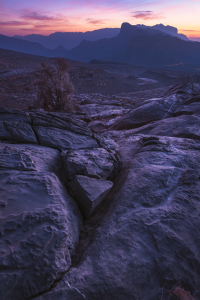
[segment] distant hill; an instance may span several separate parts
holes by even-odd
[[[92,41],[96,41],[100,39],[116,37],[120,32],[120,28],[103,28],[105,29],[100,29],[83,33],[84,32],[57,32],[53,33],[48,36],[41,35],[37,34],[33,34],[24,36],[15,36],[13,37],[18,38],[32,42],[36,42],[39,43],[45,47],[51,49],[53,49],[61,45],[67,49],[71,49],[79,45],[83,40]],[[158,30],[165,33],[178,37],[182,39],[187,40],[186,36],[182,34],[178,34],[177,28],[170,26],[166,26],[162,24],[158,24],[153,26],[147,26],[138,24],[137,27],[142,29],[146,28]]]
[[[67,49],[71,49],[75,47],[81,43],[84,39],[90,41],[95,41],[104,38],[111,38],[117,36],[120,31],[120,28],[103,28],[105,29],[101,29],[92,31],[84,32],[86,33],[80,32],[57,32],[53,33],[48,36],[34,34],[23,36],[15,36],[13,37],[18,38],[32,42],[38,42],[42,45],[47,48],[52,49],[61,45]]]
[[[198,42],[185,41],[171,36],[165,36],[161,34],[153,35],[133,35],[131,41],[125,49],[117,53],[107,57],[107,60],[120,62],[127,63],[134,65],[142,65],[148,67],[154,66],[155,67],[164,67],[182,64],[186,64],[191,63],[199,65],[200,61],[200,43]]]
[[[158,24],[153,26],[148,26],[137,24],[136,26],[141,28],[143,29],[150,28],[161,31],[161,32],[177,37],[181,39],[189,41],[187,40],[189,40],[186,35],[178,33],[178,29],[174,27],[168,25],[166,26],[162,24]]]
[[[170,65],[194,63],[199,64],[200,60],[200,43],[198,42],[186,41],[158,30],[147,27],[143,27],[133,26],[127,23],[123,23],[120,32],[116,37],[108,39],[104,39],[93,42],[87,41],[84,40],[80,45],[71,50],[67,54],[68,58],[86,62],[88,62],[94,59],[108,61],[118,62],[131,64],[137,66],[152,66],[161,67]]]
[[[128,23],[123,23],[120,32],[116,37],[112,38],[107,38],[92,42],[93,41],[89,41],[83,40],[80,45],[74,48],[68,52],[68,58],[85,62],[88,62],[93,59],[102,60],[107,60],[106,58],[115,53],[122,51],[129,43],[131,39],[133,34],[139,30],[137,27],[129,25]]]
[[[40,56],[53,57],[57,56],[58,57],[65,57],[67,54],[68,50],[66,49],[62,46],[60,46],[53,50],[45,48],[40,44],[35,42],[31,42],[24,40],[3,35],[0,34],[0,48],[5,49],[21,52]]]

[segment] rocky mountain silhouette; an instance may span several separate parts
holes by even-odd
[[[111,38],[115,36],[120,32],[120,28],[103,28],[105,29],[93,30],[95,31],[79,32],[57,32],[53,33],[48,36],[47,36],[36,34],[21,36],[16,35],[13,37],[18,38],[32,42],[38,42],[42,45],[47,48],[52,49],[61,45],[67,49],[71,49],[75,47],[81,43],[83,39],[90,41],[95,41],[99,39],[106,38]]]
[[[67,57],[73,59],[85,62],[95,59],[107,61],[120,62],[136,65],[149,66],[157,66],[161,67],[169,65],[173,65],[193,63],[199,64],[200,60],[200,43],[198,42],[186,41],[155,29],[147,27],[143,28],[138,28],[137,26],[133,26],[128,23],[123,23],[120,32],[116,37],[108,39],[104,39],[93,42],[84,40],[80,45],[68,52]]]
[[[29,54],[32,54],[40,56],[53,57],[65,57],[68,51],[68,50],[63,47],[64,46],[59,46],[56,48],[52,50],[46,48],[39,43],[35,42],[32,42],[24,40],[18,38],[10,37],[0,34],[0,48],[5,49],[12,50]]]
[[[79,45],[83,40],[92,41],[96,41],[100,39],[107,38],[112,38],[118,35],[120,31],[120,28],[103,28],[105,29],[100,29],[92,31],[82,32],[57,32],[53,33],[48,36],[37,34],[32,34],[23,36],[17,35],[13,36],[16,38],[19,38],[27,41],[40,43],[42,45],[47,48],[52,49],[61,45],[66,48],[71,50],[73,48]],[[168,25],[166,26],[162,24],[158,24],[153,26],[149,26],[137,24],[136,26],[139,28],[150,28],[178,37],[182,39],[189,40],[184,34],[179,34],[177,28]]]

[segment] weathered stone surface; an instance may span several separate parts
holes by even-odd
[[[83,135],[92,136],[91,132],[84,121],[81,120],[74,115],[67,113],[57,113],[41,111],[36,111],[38,112],[31,112],[30,115],[32,119],[33,126],[38,126],[51,127],[58,128],[74,132],[75,133]]]
[[[187,115],[182,115],[177,117],[176,117],[154,122],[151,123],[133,130],[131,130],[131,134],[145,134],[152,135],[167,136],[176,137],[200,139],[200,126],[199,117],[194,115],[195,116]]]
[[[125,129],[125,130],[139,127],[154,121],[172,117],[173,115],[174,110],[181,105],[184,101],[175,95],[171,95],[173,96],[167,98],[156,100],[151,100],[147,101],[138,107],[137,107],[133,109],[122,117],[116,120],[116,122],[109,128],[112,130],[121,130]]]
[[[25,123],[11,122],[7,122],[6,120],[5,124],[7,129],[11,135],[13,141],[21,143],[28,143],[37,144],[37,139],[31,125]]]
[[[75,149],[88,148],[92,148],[99,147],[99,146],[95,140],[91,137],[90,136],[77,134],[73,132],[57,128],[49,127],[35,126],[34,129],[37,134],[39,142],[41,145],[58,149]]]
[[[87,177],[88,176],[77,175],[74,180],[69,183],[69,186],[71,193],[76,200],[82,212],[85,217],[89,217],[103,200],[114,184],[110,181],[99,179]]]
[[[91,130],[97,133],[101,132],[104,128],[105,130],[105,125],[100,121],[93,121],[89,123],[88,126]]]
[[[101,104],[86,104],[81,106],[81,108],[83,112],[87,113],[89,117],[94,118],[95,118],[96,115],[96,118],[105,117],[122,114],[128,111],[129,110],[122,106],[109,105]]]
[[[191,293],[194,299],[200,285],[200,258],[199,254],[200,244],[199,192],[200,184],[200,162],[199,158],[200,142],[196,140],[177,138],[139,135],[135,136],[129,131],[115,131],[108,133],[108,137],[113,139],[118,143],[120,155],[122,162],[122,170],[115,180],[113,188],[99,210],[97,214],[93,215],[83,228],[76,257],[76,263],[62,279],[58,285],[44,296],[40,296],[38,300],[52,300],[62,292],[62,299],[77,299],[69,294],[78,291],[80,299],[104,299],[108,300],[135,299],[153,300],[158,299],[178,299],[171,292],[174,288],[180,286],[184,290]]]
[[[184,97],[184,96],[188,97],[188,95],[193,96],[194,96],[200,93],[200,84],[196,83],[188,83],[186,84],[179,84],[171,87],[166,94],[167,95],[177,94],[181,95],[180,94]]]
[[[66,175],[64,171],[64,166],[60,151],[52,148],[64,149],[76,149],[74,157],[81,162],[79,167],[99,178],[103,177],[114,176],[118,170],[119,159],[115,151],[102,149],[98,143],[101,139],[92,137],[91,131],[87,128],[86,124],[75,117],[70,121],[72,117],[65,114],[49,114],[33,112],[30,120],[28,114],[13,113],[5,115],[0,124],[0,250],[0,300],[14,300],[31,299],[50,290],[54,285],[70,268],[72,264],[72,258],[78,243],[80,230],[82,226],[82,216],[75,200],[71,198],[62,182],[66,182]],[[93,212],[103,199],[113,184],[109,181],[82,176],[77,182],[79,186],[84,192],[81,196],[85,204],[84,209],[88,208],[84,213],[88,216]],[[69,297],[78,298],[83,297],[77,289],[72,289],[67,292]],[[57,297],[66,297],[63,293],[59,291]],[[74,174],[69,173],[69,177],[74,179]],[[41,144],[52,147],[53,148],[41,146]],[[103,143],[106,144],[106,138]]]
[[[4,122],[0,122],[0,139],[1,141],[8,140],[12,140],[12,137],[9,131],[8,131]]]
[[[65,176],[64,173],[62,160],[60,152],[58,150],[40,146],[34,145],[11,144],[1,143],[0,146],[0,169],[10,169],[24,171],[52,172],[56,174],[61,180],[65,180]]]
[[[0,241],[1,246],[0,261],[1,270],[0,277],[1,286],[0,295],[0,299],[14,300],[29,299],[34,296],[49,289],[53,284],[62,274],[68,270],[71,264],[71,256],[72,256],[78,241],[80,229],[82,225],[81,216],[78,208],[74,201],[68,194],[58,179],[53,173],[41,172],[0,171],[0,197],[1,201],[0,210],[0,230],[1,234]]]
[[[115,174],[115,169],[118,164],[118,158],[115,154],[114,151],[110,153],[105,149],[101,148],[95,148],[93,149],[71,150],[62,152],[62,156],[63,158],[67,176],[69,180],[74,180],[75,175],[83,175],[94,178],[103,179],[112,178],[112,175]]]
[[[175,110],[174,114],[177,116],[184,114],[185,115],[200,114],[200,102],[193,102],[187,105],[184,105],[179,108]]]
[[[198,108],[198,85],[176,86],[163,98],[151,99],[139,104],[132,112],[135,129],[108,131],[100,135],[94,134],[95,141],[102,147],[112,154],[112,150],[117,151],[122,162],[122,168],[119,174],[115,177],[113,187],[94,212],[109,181],[89,177],[84,175],[97,172],[90,151],[97,153],[100,149],[79,149],[65,152],[64,159],[71,158],[68,177],[70,181],[69,185],[83,213],[89,217],[84,223],[79,238],[78,248],[74,251],[78,238],[67,224],[75,225],[80,230],[81,225],[77,219],[75,210],[65,207],[69,196],[65,190],[66,196],[59,207],[59,200],[64,188],[52,172],[49,179],[48,167],[44,161],[45,173],[33,172],[3,171],[0,187],[0,210],[5,211],[0,222],[0,226],[6,225],[7,231],[1,230],[0,248],[3,249],[0,258],[1,265],[0,296],[9,300],[34,298],[38,300],[74,300],[78,299],[135,300],[184,300],[186,296],[193,300],[199,300],[200,274],[200,164],[200,126]],[[47,140],[54,140],[53,144],[62,143],[65,131],[76,135],[72,130],[39,124],[37,127],[45,128],[47,136],[49,128],[55,132]],[[60,238],[55,242],[51,235],[55,231],[67,232],[67,238]],[[3,160],[7,166],[16,168],[15,159],[10,156]],[[63,225],[69,211],[73,213],[73,218],[77,221]],[[19,158],[20,163],[27,160],[25,168],[29,169],[28,150],[24,150],[25,158]],[[8,216],[12,221],[7,220],[6,210],[8,203],[12,203],[13,212]],[[40,171],[36,160],[35,155],[32,151],[30,155],[35,168]],[[20,213],[25,204],[22,221],[15,221]],[[63,188],[53,188],[55,178]],[[57,160],[52,152],[52,170]],[[147,122],[144,126],[145,116],[143,109],[145,109]],[[158,107],[157,117],[153,110]],[[80,172],[89,172],[82,175],[76,175]],[[69,254],[64,258],[66,248]],[[67,245],[68,240],[73,249]],[[43,276],[39,281],[41,271]],[[9,297],[5,296],[9,290]],[[54,285],[56,279],[60,279]],[[38,217],[40,210],[42,214]],[[33,222],[37,223],[35,228]]]
[[[9,110],[1,108],[0,109],[0,122],[4,121],[11,122],[16,122],[31,123],[31,119],[28,113],[16,110]]]
[[[19,122],[10,122],[4,121],[6,122],[0,122],[0,140],[5,141],[9,141],[17,143],[28,143],[37,144],[37,139],[33,130],[30,124]]]

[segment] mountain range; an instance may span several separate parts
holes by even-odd
[[[126,63],[134,65],[162,67],[170,65],[175,65],[192,63],[196,64],[200,64],[200,43],[198,42],[187,41],[149,27],[140,27],[131,25],[128,23],[123,23],[120,32],[116,37],[108,39],[103,39],[93,42],[84,40],[80,45],[74,48],[67,53],[67,58],[87,62],[94,59],[99,60]]]
[[[57,32],[53,33],[48,36],[41,35],[37,34],[25,35],[26,36],[15,35],[14,37],[32,42],[36,42],[41,44],[44,48],[54,49],[60,45],[67,49],[71,50],[73,48],[79,45],[83,40],[92,41],[96,41],[100,39],[107,38],[112,38],[116,36],[120,33],[120,28],[103,28],[105,29],[100,29],[92,31],[82,32]],[[163,24],[159,24],[152,26],[153,27],[138,24],[137,27],[145,29],[146,28],[151,28],[180,38],[186,40],[188,40],[186,36],[182,34],[179,34],[177,28],[168,25],[164,26]]]
[[[70,50],[67,49],[62,45],[57,46],[59,42],[58,39],[54,49],[50,49],[37,42],[29,41],[19,38],[0,35],[0,48],[12,50],[41,56],[52,57],[64,57],[73,60],[85,62],[89,62],[92,60],[97,60],[123,63],[130,64],[137,66],[158,67],[164,67],[189,64],[200,65],[200,43],[188,40],[186,36],[178,34],[178,32],[176,28],[169,26],[165,26],[161,24],[150,27],[143,25],[131,25],[128,23],[123,23],[117,35],[117,29],[103,29],[84,33],[91,39],[98,39],[96,40],[82,40],[80,44]],[[65,39],[64,37],[73,33],[55,33],[45,38],[62,36],[63,38],[63,44],[71,43],[70,40]],[[80,41],[80,33],[74,33],[74,38],[78,36]],[[97,38],[104,35],[104,38],[99,39]],[[107,37],[107,36],[116,35],[113,37]]]
[[[68,51],[68,50],[63,47],[64,46],[59,46],[56,48],[52,50],[46,48],[39,43],[35,42],[31,42],[24,40],[12,37],[10,37],[0,34],[0,48],[5,49],[21,52],[28,54],[39,55],[37,56],[56,57],[54,56],[61,57],[65,57]]]

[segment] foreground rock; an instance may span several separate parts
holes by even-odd
[[[40,147],[43,156],[45,147],[33,145],[36,150],[28,152],[29,145],[11,145],[7,149],[2,148],[1,177],[1,227],[6,226],[7,230],[1,229],[2,248],[1,259],[1,298],[11,300],[19,299],[56,300],[104,299],[109,300],[128,300],[132,299],[143,300],[200,300],[200,268],[200,197],[199,193],[200,185],[200,128],[198,104],[199,100],[199,89],[197,85],[173,87],[164,98],[152,99],[136,104],[134,109],[127,114],[117,119],[111,130],[99,135],[93,135],[84,122],[80,127],[65,127],[61,120],[65,117],[55,114],[51,117],[57,121],[50,121],[50,115],[44,114],[48,121],[37,121],[35,124],[32,115],[30,125],[40,144],[36,129],[41,126],[47,133],[53,130],[65,133],[57,136],[63,141],[54,141],[51,145],[53,151],[47,151],[47,156],[52,157],[52,163],[46,165],[46,160],[40,165],[37,152]],[[85,143],[84,149],[65,148],[67,132],[89,138],[99,146],[91,148],[90,142]],[[61,160],[60,149],[66,170],[67,187],[77,202],[83,214],[89,217],[82,226],[80,213],[74,201],[69,195],[61,181],[63,177],[63,168],[53,169]],[[122,167],[119,173],[119,163],[118,154],[122,162]],[[20,221],[13,219],[22,215]],[[113,184],[107,179],[114,178]],[[7,217],[7,208],[10,204],[9,213]],[[49,143],[54,139],[47,137]],[[14,146],[23,148],[13,150]],[[44,277],[40,275],[40,271],[44,272]],[[20,160],[18,165],[14,159]],[[23,156],[18,152],[23,151]]]
[[[82,170],[88,170],[88,161],[98,176],[106,177],[115,175],[118,158],[114,153],[101,148],[98,138],[94,139],[90,130],[84,122],[69,114],[34,112],[29,113],[5,110],[0,110],[0,237],[0,300],[13,300],[32,299],[44,293],[52,288],[72,266],[72,259],[78,244],[80,231],[83,224],[82,215],[75,200],[68,193],[66,187],[67,179],[73,178],[77,172],[72,169],[66,174],[64,165],[60,150],[73,149],[82,149],[73,152],[77,160],[81,161],[81,166]],[[85,181],[80,181],[85,192],[83,199],[92,203],[87,203],[87,216],[95,210],[112,186],[112,182],[100,179],[85,177]],[[77,201],[82,209],[81,194]],[[85,161],[80,160],[85,156]],[[92,163],[92,157],[96,163]],[[97,192],[94,196],[92,191]]]
[[[199,158],[200,142],[194,140],[169,137],[145,136],[140,135],[133,137],[131,133],[117,131],[109,134],[119,143],[119,148],[123,164],[122,170],[115,180],[113,189],[101,210],[86,223],[79,244],[79,250],[75,259],[77,265],[67,273],[56,287],[44,296],[40,296],[37,300],[66,299],[145,299],[168,299],[174,287],[180,286],[184,290],[191,293],[195,299],[195,292],[199,290],[200,282],[199,268],[200,264],[199,251],[200,244],[199,240],[200,230],[199,212],[200,164]],[[177,299],[174,295],[171,299]],[[166,298],[161,297],[167,294]]]
[[[200,299],[199,289],[200,285],[200,257],[199,253],[200,245],[200,220],[199,216],[200,163],[199,155],[200,147],[199,135],[200,129],[199,114],[198,110],[192,110],[190,104],[198,102],[198,96],[194,94],[199,92],[197,85],[194,90],[191,86],[179,87],[170,90],[164,99],[150,100],[138,106],[131,112],[132,118],[129,113],[118,120],[113,129],[104,133],[101,138],[105,137],[109,141],[113,140],[113,145],[117,144],[120,157],[122,161],[122,168],[119,174],[114,178],[114,186],[102,203],[99,209],[85,223],[79,239],[79,245],[73,258],[73,266],[62,278],[55,287],[43,295],[39,296],[36,300],[67,299],[94,299],[119,300],[123,299],[154,300],[171,300]],[[121,127],[129,115],[128,122],[132,122],[131,126]],[[143,115],[142,105],[151,108],[150,110],[146,109]],[[161,109],[157,113],[153,111],[160,104]],[[130,130],[119,130],[125,128]]]
[[[43,111],[29,112],[19,112],[19,117],[16,111],[12,111],[0,109],[0,140],[9,142],[14,143],[24,143],[37,144],[62,150],[67,149],[94,148],[99,146],[96,141],[92,137],[92,133],[85,122],[70,114],[54,113],[47,113]],[[12,120],[13,118],[14,122]]]
[[[119,159],[114,151],[110,152],[103,148],[95,148],[93,149],[71,150],[62,152],[62,156],[63,158],[67,176],[69,180],[73,180],[75,177],[75,175],[84,175],[90,177],[101,179],[108,179],[106,178],[112,179],[115,174],[114,173],[117,167]]]
[[[77,175],[74,180],[69,183],[69,188],[71,192],[71,193],[76,200],[82,212],[85,217],[88,217],[96,210],[98,206],[103,200],[114,184],[111,181],[86,177],[88,176]]]
[[[61,275],[68,270],[71,264],[71,256],[75,250],[79,238],[79,234],[82,224],[81,215],[74,201],[67,193],[65,189],[53,173],[10,171],[0,171],[0,181],[1,189],[0,194],[1,203],[0,207],[1,255],[0,261],[1,267],[1,289],[0,291],[1,299],[28,299],[35,295],[48,290]]]

